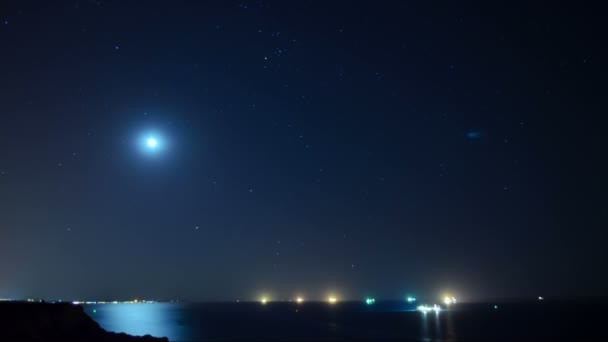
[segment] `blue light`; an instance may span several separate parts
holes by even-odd
[[[159,132],[155,131],[150,131],[143,133],[137,137],[136,143],[140,152],[145,155],[152,156],[158,156],[165,153],[169,146],[169,141],[164,135]]]
[[[153,149],[157,147],[158,145],[158,140],[156,138],[152,137],[149,137],[146,142],[147,146]]]
[[[472,131],[467,132],[466,135],[467,138],[473,140],[473,139],[477,139],[481,137],[481,133],[480,132],[471,130]]]
[[[133,335],[144,335],[149,334],[155,336],[166,336],[172,341],[179,341],[188,340],[185,330],[177,325],[171,323],[180,320],[179,314],[180,310],[179,305],[168,303],[138,304],[125,304],[109,304],[103,305],[103,310],[98,311],[95,315],[95,319],[101,327],[109,331],[120,333],[121,332]]]

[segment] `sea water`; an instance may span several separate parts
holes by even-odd
[[[166,336],[172,341],[350,341],[529,341],[608,341],[608,335],[603,305],[587,301],[549,302],[458,304],[445,308],[439,312],[418,312],[415,305],[402,302],[377,302],[369,306],[362,302],[346,302],[333,304],[316,302],[298,304],[288,302],[250,303],[191,303],[113,304],[85,305],[85,312],[94,319],[106,330],[136,335]]]

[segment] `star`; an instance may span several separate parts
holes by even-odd
[[[159,133],[155,131],[150,131],[141,135],[138,140],[138,144],[141,151],[150,156],[153,156],[165,151],[168,141]]]
[[[466,137],[471,140],[477,139],[481,137],[481,136],[480,132],[472,130],[471,130],[466,133]]]

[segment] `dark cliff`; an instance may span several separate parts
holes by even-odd
[[[43,303],[13,302],[2,302],[0,306],[0,341],[95,341],[118,342],[165,342],[169,340],[165,337],[158,338],[147,335],[142,337],[128,335],[123,333],[113,333],[105,331],[91,318],[86,314],[81,306],[64,303],[55,304]]]

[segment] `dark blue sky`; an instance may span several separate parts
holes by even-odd
[[[331,292],[343,298],[403,298],[407,293],[434,298],[447,291],[463,299],[549,295],[607,295],[606,208],[605,97],[604,23],[597,8],[486,4],[389,2],[140,2],[72,1],[47,3],[11,1],[0,4],[0,297],[34,297],[84,299],[143,298],[205,300],[255,299],[263,293],[275,298],[294,297],[323,298]],[[155,131],[163,148],[151,153],[142,149],[139,139]]]

